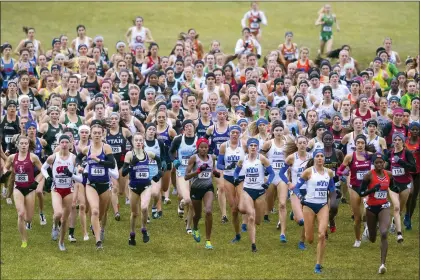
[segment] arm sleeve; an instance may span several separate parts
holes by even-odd
[[[77,182],[82,183],[83,181],[83,177],[82,173],[77,173],[79,174],[74,174],[72,175],[72,179],[76,181]]]
[[[405,154],[406,160],[399,159],[398,163],[408,171],[411,172],[416,172],[416,163],[414,158],[412,154],[412,153],[407,150],[405,150]]]
[[[130,143],[131,147],[134,147],[133,142],[133,136],[131,135],[127,137],[127,141]]]
[[[177,158],[174,158],[173,154],[178,150],[181,144],[182,135],[179,136],[175,137],[171,144],[171,146],[169,150],[169,157],[171,161],[173,161]]]
[[[141,73],[142,75],[146,75],[152,70],[147,68],[147,63],[143,63],[141,69]]]
[[[256,39],[255,42],[255,43],[257,54],[261,56],[262,52],[262,48],[260,44]]]
[[[234,179],[238,179],[240,173],[242,169],[243,168],[238,166],[235,168],[234,175]]]
[[[130,170],[130,166],[129,163],[124,162],[122,169],[122,175],[123,177],[127,176]]]
[[[81,165],[82,161],[85,156],[85,153],[84,155],[81,151],[80,154],[79,152],[76,158],[76,166]]]
[[[112,169],[114,168],[116,164],[115,165],[115,160],[113,154],[106,154],[105,157],[105,159],[98,162],[98,164],[99,164],[105,167]]]
[[[235,50],[235,54],[239,54],[243,52],[244,52],[245,49],[243,45],[243,40],[241,39],[239,39],[236,44]]]
[[[224,170],[225,168],[224,155],[218,155],[217,160],[217,168],[220,170]]]
[[[301,196],[300,189],[304,184],[306,181],[302,178],[300,177],[295,186],[293,190],[294,194],[296,194],[297,197],[300,197]]]
[[[271,184],[274,178],[275,178],[275,174],[271,165],[270,165],[265,168],[265,169],[269,175],[268,178],[267,183],[270,184]]]
[[[335,192],[336,190],[334,179],[335,178],[331,178],[329,182],[328,188],[330,192]]]
[[[361,196],[359,197],[363,197],[369,195],[371,193],[375,192],[375,188],[373,188],[369,190],[367,190],[370,183],[369,181],[363,180],[359,189],[357,187],[356,192]]]
[[[241,21],[242,28],[245,28],[247,25],[246,24],[248,17],[248,13],[247,11],[244,15],[244,16]]]
[[[389,135],[392,125],[391,127],[391,123],[387,123],[383,128],[382,132],[382,136],[385,137],[388,135]]]
[[[50,177],[47,170],[48,170],[49,167],[50,169],[50,165],[46,162],[44,162],[43,166],[42,164],[41,172],[45,179],[49,178]]]
[[[267,19],[264,12],[261,11],[260,13],[262,21],[262,24],[267,25],[268,24]]]
[[[156,155],[155,154],[155,159],[157,163],[159,170],[161,169],[159,167],[161,166],[162,162],[160,157]]]
[[[285,163],[285,164],[281,169],[279,175],[282,181],[286,183],[284,184],[288,184],[289,181],[285,174],[289,168],[290,167],[289,165]]]

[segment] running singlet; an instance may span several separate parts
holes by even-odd
[[[146,187],[151,185],[149,168],[149,164],[150,160],[146,152],[143,152],[144,156],[144,159],[139,161],[136,165],[131,168],[129,179],[130,179],[130,183],[129,183],[132,188]],[[133,156],[137,156],[136,155],[133,150]]]
[[[291,168],[291,181],[293,185],[296,185],[298,180],[299,179],[306,168],[307,161],[311,158],[312,158],[312,154],[308,153],[306,153],[306,157],[305,160],[301,160],[297,152],[295,153],[294,154],[294,158],[295,157],[293,165],[289,168]]]
[[[225,167],[229,166],[230,165],[234,162],[236,163],[240,160],[244,160],[245,156],[245,154],[244,150],[241,146],[241,142],[239,139],[237,147],[234,149],[231,148],[231,144],[229,140],[226,142],[226,148],[224,156]],[[229,169],[231,170],[224,170],[223,172],[224,176],[233,176],[234,174],[234,169]],[[244,169],[242,169],[239,175],[244,177],[245,173]]]
[[[356,156],[356,152],[352,152],[352,161],[350,167],[350,183],[351,187],[360,187],[364,176],[366,173],[370,171],[371,167],[371,162],[368,158],[362,161],[357,160]]]
[[[77,115],[77,121],[76,123],[70,122],[72,121],[68,118],[67,114],[65,114],[65,118],[64,123],[66,126],[67,127],[69,127],[73,129],[73,136],[74,140],[79,140],[80,138],[78,131],[78,128],[83,124],[82,121],[81,117]]]
[[[405,143],[407,150],[411,152],[413,155],[416,162],[416,166],[417,170],[415,173],[416,174],[420,173],[420,143],[418,139],[418,142],[414,144],[410,144],[409,138],[408,137]]]
[[[204,125],[201,119],[202,118],[199,118],[198,123],[198,125],[196,129],[196,134],[198,138],[203,137],[204,137],[208,128],[209,128],[213,123],[211,119],[209,125]]]
[[[226,132],[220,133],[217,131],[217,124],[214,124],[214,128],[213,133],[211,139],[211,144],[213,148],[214,154],[214,155],[218,156],[219,154],[220,145],[225,142],[229,140],[229,126],[227,126]]]
[[[188,163],[189,159],[196,151],[196,145],[197,137],[196,135],[193,142],[191,145],[187,145],[185,141],[185,137],[186,136],[182,135],[181,142],[180,146],[177,153],[178,153],[178,159],[181,163],[182,164],[178,167],[176,172],[178,177],[184,177]]]
[[[167,148],[168,148],[168,150],[171,145],[172,141],[169,134],[169,126],[167,126],[165,130],[163,132],[157,133],[157,139],[162,141]]]
[[[401,133],[405,136],[407,135],[405,126],[402,125],[401,127],[396,126],[392,121],[391,123],[391,130],[390,130],[388,135],[383,135],[385,138],[387,145],[391,145],[393,143],[392,138],[393,134],[397,132]]]
[[[311,169],[312,174],[307,182],[307,192],[305,196],[305,202],[319,204],[327,203],[328,199],[328,190],[330,179],[327,167],[323,169],[323,175],[317,172],[313,166]]]
[[[297,63],[297,70],[301,70],[307,73],[310,69],[310,66],[309,61],[307,58],[304,64],[301,63],[301,60],[298,60]]]
[[[5,89],[8,87],[8,83],[9,79],[13,76],[14,70],[13,71],[14,65],[14,59],[10,58],[10,62],[8,63],[5,62],[3,58],[1,58],[1,64],[3,69],[2,73],[4,78],[3,85],[3,89]]]
[[[34,154],[38,156],[39,159],[41,159],[43,147],[39,138],[36,138],[35,148],[34,150]]]
[[[382,151],[379,140],[379,136],[376,136],[374,139],[370,140],[367,138],[367,145],[373,145],[377,153],[382,153]]]
[[[280,169],[284,167],[285,163],[284,147],[280,148],[275,145],[275,142],[273,138],[271,141],[271,145],[270,149],[267,154],[268,158],[273,169],[275,173],[275,176],[279,174]]]
[[[16,153],[13,160],[13,164],[15,176],[15,185],[16,187],[25,188],[29,188],[30,185],[35,181],[34,176],[34,166],[30,158],[30,154],[28,151],[26,158],[22,161],[18,160],[19,153]]]
[[[207,168],[196,176],[192,178],[191,187],[191,188],[200,189],[205,189],[212,186],[212,178],[213,164],[213,160],[211,155],[207,155],[208,159],[206,161],[202,161],[196,153],[195,158],[195,163],[193,167],[193,170],[197,170],[198,168],[204,164],[207,164]]]
[[[385,175],[381,178],[376,174],[375,170],[371,170],[371,179],[370,183],[368,187],[368,190],[372,189],[375,185],[380,184],[381,188],[377,192],[369,194],[364,203],[368,205],[369,206],[374,206],[386,204],[388,201],[387,197],[388,195],[388,191],[391,179],[385,170],[383,170],[383,175]]]
[[[112,152],[117,163],[121,163],[124,162],[124,157],[125,159],[127,141],[122,132],[122,128],[120,126],[118,133],[113,135],[109,130],[107,131],[106,142],[111,146]]]
[[[160,152],[160,148],[159,144],[158,139],[155,139],[151,141],[145,139],[145,143],[144,148],[145,152],[150,152],[154,154],[156,156],[161,157]],[[157,161],[154,159],[149,159],[149,163],[150,179],[156,175],[158,174],[159,166],[158,168]],[[148,145],[148,142],[153,142],[153,145],[151,146]]]
[[[265,173],[263,165],[260,160],[260,155],[258,154],[256,159],[252,161],[249,160],[249,156],[247,154],[245,157],[242,167],[245,171],[244,189],[245,188],[259,190],[263,189],[262,185],[264,182],[264,173]]]
[[[288,65],[290,61],[293,61],[296,57],[295,58],[296,50],[296,49],[292,43],[290,48],[288,48],[287,49],[286,44],[283,44],[281,51],[285,59],[286,61],[287,59],[287,63],[286,67]]]
[[[95,161],[89,158],[88,162],[88,184],[91,183],[107,183],[110,181],[108,168],[101,165]],[[105,159],[105,154],[102,145],[101,154],[97,156],[98,159],[103,160]],[[92,146],[89,146],[89,149],[87,157],[88,159],[91,154],[91,150]]]
[[[409,172],[405,170],[405,168],[395,161],[394,156],[396,155],[393,151],[391,154],[391,158],[390,162],[392,175],[395,182],[402,184],[408,184],[412,181],[412,177],[410,173]],[[401,153],[401,157],[398,157],[401,159],[406,162],[406,151],[404,148]]]
[[[53,188],[71,188],[72,186],[72,179],[71,175],[70,177],[64,174],[64,170],[66,166],[73,174],[74,170],[74,165],[75,155],[69,152],[69,156],[66,160],[61,158],[59,152],[55,153],[55,158],[54,162],[52,166],[53,184]]]
[[[7,144],[10,143],[14,135],[19,133],[20,129],[19,128],[19,119],[16,115],[16,120],[14,121],[8,121],[6,115],[3,119],[2,123],[0,125],[0,130],[2,135],[1,140],[2,138],[2,146],[4,153],[6,150]]]
[[[48,123],[48,129],[46,133],[44,134],[44,138],[47,142],[48,151],[48,155],[52,154],[57,146],[58,146],[58,140],[62,134],[63,130],[63,129],[60,123],[59,126],[57,128],[52,126],[51,123]]]

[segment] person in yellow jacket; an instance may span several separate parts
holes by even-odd
[[[411,110],[412,104],[412,100],[417,97],[419,98],[419,93],[417,90],[417,85],[415,81],[416,80],[409,80],[407,84],[407,90],[408,90],[406,94],[402,96],[400,100],[400,104],[402,108]]]
[[[379,57],[375,57],[373,61],[373,70],[374,74],[372,80],[377,81],[382,91],[385,91],[388,87],[387,81],[389,77],[389,76],[386,71],[382,69],[382,59]]]

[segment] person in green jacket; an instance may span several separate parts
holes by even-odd
[[[415,97],[419,97],[419,93],[417,90],[417,85],[415,81],[416,80],[409,80],[407,84],[407,93],[401,97],[400,102],[400,104],[402,108],[411,110],[411,105],[412,101]]]

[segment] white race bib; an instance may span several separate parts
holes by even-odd
[[[112,150],[113,155],[114,154],[123,152],[122,151],[122,150],[121,146],[111,146]]]
[[[29,108],[31,110],[33,110],[34,106],[34,105],[31,101]]]
[[[149,172],[145,171],[139,172],[141,171],[135,173],[136,180],[137,179],[148,179],[149,177]]]
[[[71,183],[72,178],[66,177],[64,178],[56,178],[55,183],[57,184],[55,185],[60,185],[60,186],[64,185],[65,186],[69,186]]]
[[[28,175],[26,174],[15,174],[15,181],[18,182],[28,182]]]
[[[101,167],[94,167],[91,169],[92,175],[93,176],[104,176],[105,174],[105,169]]]
[[[252,22],[250,25],[250,28],[253,29],[259,29],[260,25],[260,24],[256,22]]]
[[[156,160],[150,159],[149,160],[149,164],[152,165],[157,165],[157,164]]]
[[[374,198],[379,199],[386,199],[387,197],[387,191],[379,191],[374,193]]]
[[[273,169],[279,169],[283,168],[284,164],[284,162],[272,162],[272,164],[271,164]]]
[[[318,198],[319,199],[323,198],[327,198],[327,191],[315,191],[314,196],[314,198]]]
[[[257,182],[258,177],[247,177],[246,175],[245,181],[246,179],[246,183],[251,184],[256,184]]]
[[[14,136],[8,135],[6,135],[5,138],[5,143],[11,143],[11,141],[13,137]]]
[[[211,172],[205,171],[207,172],[201,172],[198,176],[199,179],[207,179],[211,178]]]
[[[222,143],[217,143],[216,146],[219,151],[220,149],[220,147]]]
[[[187,166],[188,164],[188,162],[189,158],[182,158],[181,161],[181,165]]]
[[[405,175],[405,169],[402,167],[392,167],[392,175],[394,176],[398,176]]]
[[[332,31],[332,27],[330,26],[323,26],[323,31],[326,32],[331,32]]]
[[[357,171],[357,175],[356,173],[357,180],[363,180],[364,176],[367,172],[368,171]]]

